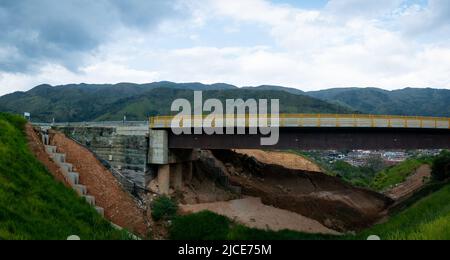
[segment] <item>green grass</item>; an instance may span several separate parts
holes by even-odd
[[[369,235],[378,235],[384,240],[450,240],[450,185],[448,184],[436,192],[421,199],[405,210],[396,214],[390,218],[388,222],[375,226],[365,231],[358,235],[359,238],[363,238]]]
[[[316,240],[337,238],[333,236],[311,234],[307,234],[285,230],[277,232],[261,230],[247,227],[236,223],[223,216],[207,211],[203,211],[201,212],[184,216],[179,216],[174,219],[169,231],[171,239],[176,240],[297,240],[316,239]]]
[[[23,131],[25,121],[19,117],[0,113],[0,239],[15,240],[63,240],[72,235],[79,235],[83,240],[106,239],[128,239],[127,233],[115,229],[81,198],[73,191],[55,180],[42,164],[38,161],[28,149],[26,137]]]
[[[410,175],[414,173],[415,170],[424,164],[429,163],[429,161],[424,159],[409,159],[395,166],[386,169],[378,173],[373,180],[371,184],[371,188],[379,191],[383,191],[397,184],[404,182]]]
[[[370,188],[370,186],[377,172],[381,170],[384,166],[382,161],[378,159],[374,158],[369,160],[367,166],[354,166],[342,160],[339,160],[332,162],[327,161],[323,156],[322,152],[312,151],[305,152],[307,151],[290,150],[289,152],[303,157],[317,165],[326,174],[330,176],[337,177],[346,182],[354,186],[366,188]]]

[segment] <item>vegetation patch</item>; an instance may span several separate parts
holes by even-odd
[[[405,181],[410,176],[414,173],[417,168],[424,164],[431,164],[431,161],[427,158],[412,158],[414,159],[409,159],[397,165],[388,168],[378,173],[373,180],[370,186],[373,189],[379,191],[383,191],[387,189]]]
[[[167,196],[160,196],[155,199],[152,203],[151,207],[152,211],[152,217],[155,221],[172,219],[176,214],[178,210],[178,206],[177,203]]]
[[[327,235],[308,234],[285,230],[277,232],[251,228],[238,224],[223,216],[207,211],[203,211],[198,213],[183,216],[179,216],[175,218],[170,229],[170,238],[176,240],[291,240],[314,239],[327,239],[338,238],[337,236]]]
[[[392,216],[388,222],[375,226],[358,235],[358,237],[363,239],[369,235],[378,235],[384,240],[439,240],[441,239],[446,240],[450,239],[450,185],[446,184],[443,188],[432,194],[419,200],[415,203],[405,210]],[[434,190],[437,185],[430,187]]]
[[[179,216],[174,219],[169,231],[171,239],[176,240],[226,240],[230,229],[231,221],[227,218],[208,211],[203,211],[201,212],[184,216]]]
[[[443,151],[441,154],[434,159],[432,169],[432,177],[437,181],[443,181],[450,178],[450,152],[448,151]]]

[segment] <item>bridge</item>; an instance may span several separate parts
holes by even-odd
[[[150,119],[150,129],[167,131],[168,149],[190,149],[194,148],[207,149],[297,149],[301,150],[354,149],[378,150],[385,149],[441,149],[450,148],[450,118],[397,116],[365,115],[354,114],[350,115],[324,114],[282,114],[277,118],[279,122],[280,136],[278,144],[268,147],[261,146],[260,140],[264,135],[259,134],[253,135],[248,134],[242,135],[238,134],[232,135],[209,135],[205,134],[197,135],[175,135],[169,130],[173,116],[158,116]],[[245,120],[245,124],[248,129],[250,120],[258,118],[246,115],[235,118],[235,125],[237,120]],[[183,121],[180,127],[198,125],[202,119],[192,119],[189,125]]]
[[[261,146],[260,139],[265,136],[261,134],[252,135],[248,134],[221,135],[193,134],[174,135],[171,128],[172,116],[161,116],[153,117],[147,122],[99,122],[63,123],[51,125],[90,149],[114,169],[119,171],[139,187],[146,188],[150,181],[156,177],[160,193],[167,194],[171,187],[175,189],[180,188],[183,182],[191,178],[193,169],[192,162],[196,160],[198,149],[264,149],[337,150],[341,149],[350,150],[356,149],[379,150],[422,149],[450,149],[450,118],[395,116],[366,115],[304,114],[283,114],[277,118],[279,129],[279,142],[273,146]],[[195,118],[188,122],[183,119],[181,127],[196,126],[202,122],[204,118]],[[248,116],[238,116],[234,120],[245,120],[245,130],[250,129],[250,120],[255,118]],[[46,127],[50,125],[40,125]]]

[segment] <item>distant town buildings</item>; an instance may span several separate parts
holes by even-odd
[[[340,160],[344,161],[354,166],[359,166],[357,167],[365,166],[373,159],[381,160],[384,164],[389,165],[395,165],[400,163],[412,157],[423,156],[434,156],[439,154],[442,150],[423,150],[401,151],[390,151],[380,150],[376,151],[364,150],[342,151],[333,150],[329,151],[317,151],[313,153],[320,156],[325,161],[329,163],[333,163]]]

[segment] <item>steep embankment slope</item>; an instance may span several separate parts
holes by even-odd
[[[318,221],[327,227],[339,231],[360,230],[369,226],[380,218],[391,203],[392,200],[381,194],[369,190],[356,188],[341,181],[337,178],[326,175],[322,173],[305,171],[286,168],[282,166],[271,164],[265,164],[250,156],[223,150],[216,150],[212,152],[216,158],[225,165],[227,175],[231,184],[241,187],[244,195],[261,198],[264,204],[291,211]]]
[[[397,165],[387,168],[376,174],[370,185],[372,189],[379,191],[386,191],[393,188],[398,185],[408,180],[408,178],[415,174],[417,169],[424,165],[428,165],[432,163],[424,159],[417,159],[413,158],[405,161]],[[421,174],[429,177],[431,169],[429,169],[428,174]]]
[[[145,212],[139,208],[137,204],[129,193],[125,191],[117,180],[113,176],[90,151],[68,138],[64,134],[54,131],[50,131],[50,143],[58,147],[58,151],[66,154],[66,160],[71,163],[79,174],[80,182],[87,187],[88,192],[95,197],[96,204],[104,209],[105,217],[113,223],[144,237],[148,234],[147,222],[145,218]]]
[[[126,238],[126,234],[116,230],[90,207],[83,199],[78,197],[75,192],[67,188],[53,178],[41,163],[37,161],[27,146],[27,140],[23,132],[25,122],[18,117],[0,114],[0,239],[65,239],[71,235],[77,235],[84,239],[117,239]]]

